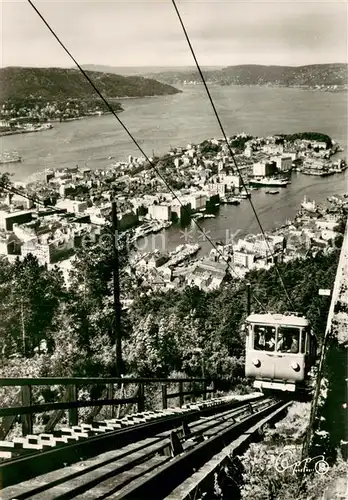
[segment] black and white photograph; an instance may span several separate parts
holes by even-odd
[[[348,496],[348,0],[0,0],[0,500],[345,500]]]

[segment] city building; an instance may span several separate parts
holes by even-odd
[[[245,267],[249,269],[253,267],[254,266],[255,258],[255,254],[246,250],[247,249],[240,249],[242,250],[238,250],[233,253],[233,261],[234,265]]]
[[[187,197],[187,201],[191,206],[191,210],[194,211],[205,209],[206,207],[207,196],[203,194],[194,194]]]
[[[20,255],[21,253],[21,241],[13,232],[1,231],[0,234],[0,255]]]
[[[228,188],[240,188],[240,176],[236,175],[226,175],[223,180],[225,184],[226,184]]]
[[[166,254],[158,253],[154,253],[149,259],[147,263],[147,265],[148,269],[157,268],[165,264],[169,260],[169,256]]]
[[[263,160],[263,161],[258,162],[253,164],[253,175],[256,177],[266,177],[274,174],[276,169],[276,165],[275,162],[271,162]]]
[[[275,157],[271,159],[274,161],[275,161],[277,170],[281,172],[287,171],[291,170],[292,166],[292,161],[293,161],[291,156],[281,156],[279,157]]]
[[[170,221],[171,219],[171,213],[172,211],[170,206],[169,205],[157,204],[158,205],[154,204],[148,207],[148,212],[149,216],[153,219],[166,221]]]
[[[33,217],[33,212],[28,210],[15,211],[11,212],[3,210],[0,210],[0,229],[3,229],[7,231],[12,231],[14,224],[21,224],[26,223],[32,221]]]
[[[182,204],[175,200],[173,200],[170,207],[171,211],[172,217],[177,217],[175,218],[181,219],[186,216],[188,216],[191,212],[191,204],[189,203],[182,202]]]
[[[88,206],[86,201],[81,201],[68,199],[64,199],[57,202],[56,207],[65,209],[69,212],[76,213],[83,213],[87,210]]]
[[[227,187],[225,183],[221,182],[214,182],[216,183],[211,183],[208,185],[208,189],[210,194],[218,194],[221,196],[225,196]]]

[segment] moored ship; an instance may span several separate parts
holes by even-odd
[[[289,182],[289,180],[280,178],[265,177],[263,178],[250,179],[249,184],[252,186],[277,187],[286,187]]]
[[[237,198],[232,196],[228,196],[226,197],[221,199],[221,202],[227,204],[238,205],[240,204],[240,200]]]
[[[306,196],[305,195],[304,199],[301,204],[301,208],[302,208],[307,211],[312,212],[317,212],[317,208],[316,204],[314,200],[311,202],[308,200]]]
[[[22,159],[19,155],[17,151],[13,151],[12,154],[5,152],[1,154],[0,152],[0,164],[17,163],[22,161]]]
[[[331,175],[333,172],[329,171],[331,170],[317,169],[303,169],[301,172],[306,175],[318,176],[323,177]]]

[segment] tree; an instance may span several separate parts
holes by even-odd
[[[70,275],[69,297],[67,310],[72,320],[72,325],[78,340],[79,346],[84,349],[91,355],[93,354],[93,346],[99,345],[101,337],[111,350],[115,340],[113,336],[114,332],[113,327],[114,322],[113,283],[112,279],[114,266],[113,253],[113,246],[117,243],[119,256],[120,284],[123,298],[127,296],[134,285],[134,278],[127,273],[128,253],[131,248],[125,233],[113,235],[111,227],[108,223],[103,229],[97,241],[85,239],[82,246],[77,252]]]
[[[0,263],[0,282],[1,304],[0,308],[2,321],[0,329],[1,351],[3,355],[8,356],[19,353],[25,356],[32,356],[36,349],[40,349],[40,341],[45,340],[51,347],[54,341],[54,319],[59,307],[59,303],[64,299],[65,293],[63,277],[58,270],[48,271],[44,266],[40,266],[36,258],[30,254],[21,261],[17,260],[13,265],[2,259]]]
[[[202,154],[216,153],[220,151],[221,149],[220,145],[212,143],[211,141],[205,140],[200,145],[200,150]]]

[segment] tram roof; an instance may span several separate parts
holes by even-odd
[[[291,326],[304,327],[309,325],[308,320],[303,317],[292,315],[272,314],[269,313],[265,314],[252,314],[247,317],[246,321],[252,323],[276,325],[287,325]]]

